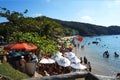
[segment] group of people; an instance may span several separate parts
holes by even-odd
[[[23,51],[19,51],[15,50],[10,52],[9,53],[7,56],[8,62],[16,69],[20,70],[22,72],[26,73],[26,63],[30,62],[34,64],[34,70],[33,68],[34,71],[33,76],[36,70],[38,59],[38,57],[36,56],[34,51],[28,51],[30,52]],[[22,55],[19,55],[20,54]],[[31,73],[31,75],[32,75],[32,74]]]
[[[109,58],[110,55],[108,51],[106,51],[103,53],[103,57]],[[114,57],[119,57],[119,54],[116,53],[118,52],[114,52]]]
[[[56,63],[56,62],[52,64],[41,64],[39,63],[42,58],[45,57],[43,58],[52,57],[50,56],[46,56],[43,50],[39,50],[41,51],[37,54],[36,55],[35,51],[28,51],[28,52],[24,50],[21,51],[13,50],[7,55],[8,63],[9,61],[11,65],[12,63],[13,67],[14,67],[25,73],[26,73],[26,63],[31,62],[35,64],[34,74],[37,70],[38,73],[44,76],[54,75],[58,74],[69,73],[73,70],[72,69],[70,66],[66,67],[61,66]],[[72,46],[76,47],[75,46],[74,39],[68,46],[67,41],[63,43],[62,42],[60,46],[61,46],[60,51],[62,54],[64,58],[65,56],[65,54],[64,53],[69,50],[70,51],[72,50]],[[86,57],[82,58],[81,56],[80,58],[80,63],[86,65],[87,69],[86,70],[91,72],[91,65],[89,61],[88,61]],[[23,55],[20,55],[21,54]]]
[[[86,65],[87,67],[87,71],[90,71],[90,73],[92,69],[91,64],[84,55],[83,59],[82,57],[80,57],[80,61],[82,62],[79,63]]]
[[[75,41],[74,37],[71,41],[70,46],[69,48],[64,48],[66,47],[64,46],[67,42],[67,41],[66,39],[65,43],[63,43],[60,49],[60,53],[61,52],[64,54],[65,51],[67,51],[67,49],[69,50],[73,48],[74,46],[74,48],[79,47],[77,48],[81,47],[81,49],[84,49],[84,45],[79,46],[81,45],[80,44],[75,42]],[[84,64],[87,66],[87,70],[91,72],[91,68],[92,70],[91,66],[90,62],[89,62],[85,56],[83,58],[81,57],[79,58],[81,62],[79,63]],[[77,45],[76,46],[76,44],[77,44]]]

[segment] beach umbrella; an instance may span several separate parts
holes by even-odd
[[[62,53],[58,52],[59,53],[54,54],[51,58],[55,60],[56,61],[60,59],[61,58],[63,58]]]
[[[48,64],[49,62],[46,58],[42,58],[39,63]]]
[[[50,58],[48,58],[49,65],[50,64],[55,63],[55,60],[54,60]]]
[[[70,66],[75,69],[78,69],[83,70],[87,69],[87,67],[79,63],[72,63]]]
[[[81,42],[83,39],[83,38],[79,36],[77,39],[77,40]]]
[[[56,54],[62,56],[62,53],[58,51]]]
[[[75,53],[71,52],[65,52],[66,57],[69,59],[73,58],[74,56],[75,58]]]
[[[74,63],[80,63],[80,59],[76,56],[70,59],[70,61]]]
[[[50,58],[46,59],[48,58],[42,58],[39,63],[46,64],[51,64],[56,62],[52,59]]]
[[[36,50],[37,48],[37,46],[31,43],[23,42],[18,42],[20,43],[15,43],[9,44],[5,46],[4,47],[5,50]]]
[[[65,67],[70,66],[70,62],[67,58],[63,57],[64,58],[59,58],[61,59],[57,60],[58,65]]]

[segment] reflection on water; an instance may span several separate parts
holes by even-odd
[[[120,56],[117,58],[114,57],[114,52],[118,52],[116,53],[120,55],[120,35],[113,35],[111,36],[102,36],[88,37],[84,37],[83,41],[81,42],[77,42],[76,40],[77,45],[79,43],[80,45],[84,45],[84,49],[81,49],[81,47],[77,48],[76,48],[75,52],[77,56],[82,57],[86,56],[89,62],[90,60],[92,68],[92,73],[93,73],[97,74],[102,75],[100,74],[110,76],[116,75],[117,72],[120,72]],[[110,55],[110,57],[108,58],[104,58],[103,55],[104,51],[105,51],[108,50]],[[96,41],[100,42],[98,44],[94,44],[91,42]]]

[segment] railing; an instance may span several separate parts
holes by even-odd
[[[48,76],[35,78],[23,79],[24,80],[75,80],[81,78],[80,80],[101,80],[99,79],[94,75],[88,72],[75,72],[75,73],[61,74],[60,75]]]

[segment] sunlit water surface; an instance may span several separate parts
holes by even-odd
[[[77,46],[75,52],[77,56],[82,57],[86,56],[89,62],[90,60],[92,68],[92,73],[100,75],[113,76],[117,75],[115,74],[119,72],[120,72],[120,56],[118,58],[116,58],[114,57],[114,53],[115,51],[120,55],[120,39],[120,35],[114,35],[110,36],[102,36],[86,37],[82,37],[84,38],[82,42],[80,42],[76,41],[77,45],[79,43],[80,45],[84,45],[84,49],[81,49],[81,47],[78,48]],[[104,50],[105,51],[108,50],[110,55],[110,57],[108,58],[103,57]],[[96,38],[99,43],[97,45],[92,43],[94,41],[96,41]]]

